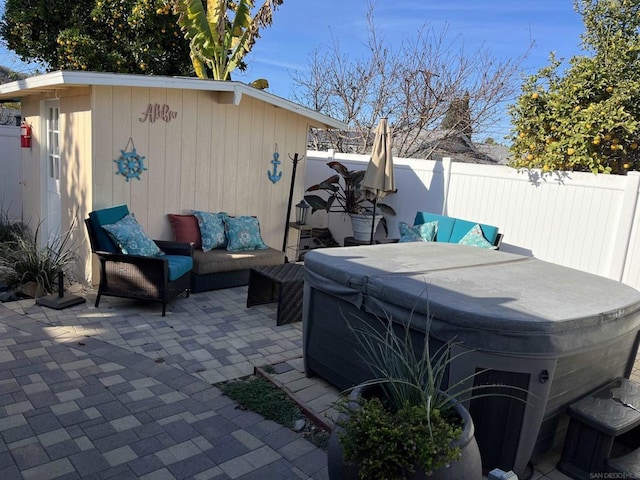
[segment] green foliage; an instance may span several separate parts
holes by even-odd
[[[320,183],[307,188],[306,192],[323,191],[330,195],[325,199],[317,195],[305,195],[305,199],[312,208],[312,213],[317,210],[334,211],[339,211],[350,214],[354,214],[371,213],[373,205],[365,196],[361,190],[362,183],[366,172],[365,170],[349,170],[341,163],[336,161],[331,161],[326,164],[338,173],[333,175]],[[376,205],[383,214],[395,215],[393,208],[383,203],[377,203]],[[334,203],[338,204],[334,207]]]
[[[338,434],[346,459],[358,465],[360,478],[406,478],[407,473],[412,473],[417,465],[429,472],[459,458],[460,450],[451,444],[461,433],[458,423],[452,421],[452,408],[463,394],[469,392],[458,385],[446,387],[445,376],[451,363],[457,357],[451,355],[452,343],[446,342],[432,356],[429,341],[430,325],[427,325],[423,348],[417,351],[410,337],[410,329],[406,325],[397,332],[392,319],[388,318],[372,323],[354,320],[347,323],[360,347],[358,351],[362,361],[372,370],[374,378],[360,385],[380,389],[383,399],[360,400],[357,405],[339,403],[338,410],[349,414],[340,418],[337,423],[342,429]]]
[[[252,377],[245,380],[241,380],[224,383],[220,387],[223,393],[231,398],[239,404],[241,408],[253,411],[268,419],[290,428],[294,427],[295,422],[304,417],[298,406],[281,390],[267,380],[261,377]],[[307,420],[305,427],[300,433],[305,438],[321,449],[327,450],[329,432],[317,427]],[[270,364],[261,368],[268,373],[274,373],[275,369]]]
[[[422,407],[405,403],[401,408],[394,411],[385,407],[379,398],[375,397],[369,399],[361,398],[356,406],[339,405],[339,410],[347,411],[349,415],[348,420],[340,419],[336,422],[343,430],[338,434],[344,451],[345,458],[358,461],[358,472],[361,479],[383,478],[388,479],[403,479],[415,472],[416,465],[420,465],[427,473],[439,468],[460,457],[460,448],[452,446],[452,442],[461,435],[461,428],[446,420],[438,409],[428,410]]]
[[[71,244],[71,229],[62,235],[49,242],[47,245],[41,246],[39,240],[40,224],[33,235],[24,230],[13,234],[10,240],[0,244],[0,268],[5,281],[12,287],[17,288],[29,282],[35,282],[44,293],[52,293],[57,282],[59,272],[65,272],[72,265],[76,258],[74,250]]]
[[[164,75],[184,75],[190,73],[189,45],[182,37],[174,15],[171,10],[171,0],[92,0],[88,2],[79,2],[68,0],[6,0],[4,13],[0,23],[0,34],[11,50],[15,51],[23,61],[45,63],[50,70],[66,69]]]
[[[244,57],[250,52],[255,41],[259,36],[260,28],[271,25],[273,13],[285,0],[266,0],[252,17],[254,0],[205,0],[176,0],[174,9],[179,14],[178,23],[190,45],[193,68],[199,78],[212,78],[216,80],[231,80],[231,73],[237,68],[245,70]],[[265,85],[262,82],[256,85]]]
[[[12,220],[6,211],[0,209],[0,245],[2,245],[1,249],[7,248],[7,243],[14,242],[16,238],[24,238],[29,235],[29,231],[28,227],[25,223]]]
[[[638,34],[640,27],[640,3],[634,0],[577,0],[574,8],[582,15],[586,30],[582,37],[582,47],[593,55],[576,56],[571,59],[569,66],[563,74],[559,73],[561,62],[551,53],[550,64],[524,82],[521,94],[510,110],[513,124],[511,135],[512,166],[519,168],[539,168],[545,171],[564,170],[600,172],[622,174],[632,170],[640,170],[640,153],[638,147],[640,143],[640,38]]]
[[[285,393],[263,378],[258,377],[243,381],[229,382],[221,385],[222,392],[238,403],[241,407],[255,412],[267,419],[272,420],[280,424],[288,427],[292,427],[297,419],[301,418],[302,414],[297,406]]]
[[[373,378],[358,385],[379,390],[379,399],[360,401],[356,404],[340,402],[337,410],[349,414],[341,416],[337,423],[342,429],[338,434],[346,459],[358,466],[360,478],[403,478],[417,466],[429,472],[459,458],[460,450],[452,446],[452,441],[461,435],[460,421],[453,407],[462,402],[486,396],[505,396],[517,398],[514,393],[527,391],[518,387],[510,386],[507,393],[481,393],[493,385],[468,386],[475,377],[484,371],[479,371],[455,383],[449,383],[447,377],[451,364],[466,353],[453,354],[454,341],[446,341],[433,352],[431,348],[431,315],[427,310],[427,322],[420,348],[411,336],[411,318],[405,323],[395,323],[392,318],[380,318],[376,321],[364,321],[356,316],[348,321],[348,326],[359,344],[358,353],[363,363],[371,369]]]

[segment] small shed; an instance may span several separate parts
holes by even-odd
[[[0,100],[21,100],[23,121],[31,128],[30,147],[21,148],[23,179],[21,183],[23,216],[33,226],[40,224],[43,241],[67,230],[74,224],[73,244],[79,256],[76,272],[81,280],[95,281],[89,244],[83,223],[89,211],[119,204],[126,204],[151,238],[173,239],[167,214],[188,212],[194,209],[238,215],[254,215],[259,219],[263,238],[268,245],[278,249],[282,247],[293,168],[292,156],[297,153],[301,159],[306,151],[308,131],[311,127],[346,129],[344,123],[274,95],[238,82],[218,81],[184,77],[170,77],[67,71],[58,71],[0,85]],[[293,198],[294,205],[303,197],[304,160],[298,163]]]

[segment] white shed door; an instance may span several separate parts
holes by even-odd
[[[46,107],[46,157],[47,179],[47,206],[48,210],[47,214],[48,236],[50,242],[61,234],[61,212],[60,176],[61,164],[59,140],[60,139],[59,122],[59,102],[55,102],[47,102]]]

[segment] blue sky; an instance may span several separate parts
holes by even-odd
[[[546,64],[550,51],[555,51],[559,57],[567,58],[580,53],[579,44],[583,27],[581,18],[573,9],[573,0],[376,0],[375,5],[375,19],[380,32],[390,43],[398,45],[404,40],[415,38],[416,33],[425,23],[438,32],[448,24],[448,38],[464,46],[465,50],[472,51],[482,44],[498,59],[514,58],[524,54],[532,40],[535,44],[523,66],[527,73],[533,73]],[[291,72],[305,70],[312,50],[328,45],[337,38],[343,51],[355,56],[363,53],[367,33],[366,16],[368,0],[286,0],[274,15],[274,24],[263,31],[248,59],[249,67],[245,74],[235,74],[234,79],[246,82],[259,78],[267,78],[270,83],[269,92],[290,99],[293,87]],[[0,50],[0,64],[22,72],[26,70],[10,53]]]
[[[555,51],[559,57],[569,58],[573,55],[580,53],[579,44],[583,26],[580,15],[573,11],[573,0],[378,0],[375,4],[375,20],[384,36],[390,43],[399,44],[402,40],[414,38],[419,28],[426,24],[438,32],[448,24],[448,38],[464,45],[465,50],[473,51],[480,45],[487,47],[496,58],[515,58],[525,53],[532,40],[536,43],[523,66],[532,74],[546,64],[550,51]],[[310,54],[315,48],[330,44],[335,37],[343,49],[356,55],[362,52],[367,33],[366,17],[367,0],[325,0],[314,2],[307,0],[287,0],[276,13],[273,26],[262,31],[262,37],[256,43],[249,59],[249,68],[245,75],[235,77],[247,82],[257,78],[268,78],[272,93],[285,97],[290,97],[292,85],[289,72],[305,70]]]
[[[531,74],[548,64],[549,53],[553,50],[560,59],[583,53],[580,49],[580,36],[584,29],[581,16],[573,10],[573,0],[376,0],[374,15],[379,31],[390,44],[398,45],[404,40],[415,38],[417,31],[426,24],[437,32],[448,26],[447,38],[464,47],[465,51],[471,52],[484,45],[496,59],[516,58],[524,54],[533,41],[534,45],[523,65],[524,73]],[[258,78],[269,79],[271,93],[287,98],[291,97],[293,85],[290,74],[295,71],[304,71],[313,50],[330,44],[335,38],[339,41],[342,51],[354,56],[363,54],[367,33],[366,16],[368,0],[325,0],[314,2],[307,0],[287,0],[275,14],[273,26],[262,31],[262,37],[256,43],[249,58],[249,68],[245,74],[235,74],[235,79],[248,82]],[[505,114],[502,125],[489,135],[500,141],[509,131],[508,118]]]

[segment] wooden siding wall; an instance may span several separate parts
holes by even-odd
[[[398,221],[413,223],[416,211],[423,210],[498,226],[504,236],[501,250],[526,255],[533,255],[540,259],[618,280],[640,290],[640,173],[632,172],[625,176],[576,173],[544,175],[529,174],[504,166],[489,166],[447,161],[439,162],[425,160],[396,158],[394,170],[398,192],[383,199],[397,211],[396,217],[387,217],[390,237],[398,238]],[[329,152],[307,152],[307,167],[304,182],[306,187],[325,179],[333,173],[325,164],[331,160],[341,161],[350,169],[365,169],[369,156],[340,154]],[[351,225],[341,214],[318,212],[311,216],[313,225],[330,228],[337,241],[342,242],[345,236],[351,235]]]
[[[92,145],[91,138],[92,126],[91,103],[91,92],[89,88],[77,88],[70,91],[60,99],[61,163],[61,177],[62,231],[66,231],[73,223],[72,240],[74,247],[78,254],[78,262],[76,266],[76,273],[81,280],[86,280],[93,261],[97,267],[97,260],[92,258],[84,221],[92,209],[92,193],[91,189],[92,169]]]
[[[71,244],[79,256],[73,273],[77,276],[77,280],[86,281],[91,264],[90,251],[83,220],[91,209],[91,92],[89,88],[61,89],[54,95],[33,96],[25,98],[22,103],[22,112],[25,119],[32,127],[32,149],[22,149],[22,155],[25,184],[23,190],[23,216],[33,229],[42,223],[41,232],[46,232],[47,211],[46,138],[43,138],[46,118],[40,118],[44,101],[58,99],[60,108],[59,126],[60,130],[60,146],[61,164],[60,179],[62,223],[59,230],[64,233],[72,227]],[[45,242],[46,238],[40,237],[41,242]]]
[[[273,248],[281,249],[292,170],[291,156],[296,152],[304,156],[309,123],[304,117],[244,95],[239,105],[226,104],[222,95],[212,92],[166,89],[111,87],[93,87],[93,152],[93,210],[119,204],[126,204],[151,237],[161,239],[173,239],[166,214],[171,213],[187,213],[194,209],[216,212],[225,211],[232,215],[254,215],[259,218],[264,241]],[[123,176],[117,175],[114,160],[126,149],[130,138],[134,142],[137,152],[143,156],[146,168],[138,180],[134,178],[127,182]],[[166,105],[178,115],[168,123],[158,118],[153,122],[140,120],[149,105]],[[281,180],[274,184],[267,178],[276,143],[280,157],[279,171],[283,172]],[[294,204],[302,198],[302,182],[304,167],[303,161],[298,167]]]

